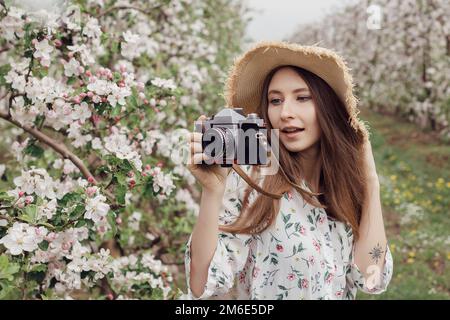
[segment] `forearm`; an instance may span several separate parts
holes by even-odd
[[[355,254],[354,261],[366,279],[375,281],[369,281],[373,284],[381,278],[381,273],[383,269],[386,252],[386,246],[387,242],[383,220],[380,193],[380,185],[377,177],[372,177],[367,186],[367,192],[363,207],[361,220],[359,229],[360,235],[359,239],[355,242]]]
[[[218,225],[219,214],[223,199],[224,191],[222,190],[210,191],[203,190],[201,197],[199,215],[195,226],[194,226],[191,243],[191,249],[190,284],[192,292],[198,297],[203,293],[203,290],[207,280],[209,266],[217,246],[218,236]]]

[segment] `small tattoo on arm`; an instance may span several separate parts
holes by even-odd
[[[368,253],[370,254],[373,261],[375,261],[376,264],[378,264],[378,262],[381,258],[381,257],[384,252],[378,242],[377,245]]]

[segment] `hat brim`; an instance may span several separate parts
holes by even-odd
[[[229,107],[242,107],[245,114],[258,111],[262,94],[263,84],[265,78],[272,69],[282,65],[294,65],[305,69],[315,74],[328,83],[345,105],[350,116],[349,120],[354,128],[358,129],[362,126],[357,119],[357,99],[353,94],[353,80],[348,68],[342,58],[333,51],[322,47],[314,46],[303,46],[298,44],[285,42],[272,42],[260,42],[241,56],[235,59],[233,66],[231,67],[225,88],[225,96],[226,102]]]

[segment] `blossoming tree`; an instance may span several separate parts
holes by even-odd
[[[52,298],[167,299],[179,297],[182,292],[178,290],[172,274],[183,264],[182,255],[183,246],[196,212],[194,179],[184,165],[182,152],[187,131],[199,114],[213,111],[225,103],[219,95],[229,60],[239,48],[244,26],[241,16],[245,9],[240,4],[227,0],[125,1],[83,0],[67,2],[54,0],[44,11],[16,2],[14,6],[0,0],[0,127],[2,132],[0,163],[0,298],[47,299]]]
[[[443,138],[450,139],[450,74],[449,70],[450,58],[450,21],[447,17],[450,10],[450,2],[445,0],[399,0],[393,1],[383,0],[377,1],[361,0],[354,4],[327,16],[322,22],[300,26],[292,36],[292,40],[307,44],[318,44],[334,48],[345,56],[355,76],[358,95],[361,101],[373,109],[394,114],[417,123],[423,128],[427,128],[439,132]],[[378,26],[371,22],[375,18],[379,21]]]

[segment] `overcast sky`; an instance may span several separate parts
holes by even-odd
[[[333,12],[334,8],[339,8],[349,3],[354,3],[358,0],[245,0],[253,12],[249,15],[254,19],[249,24],[247,31],[247,37],[251,37],[254,41],[267,40],[282,40],[288,37],[292,32],[296,30],[296,26],[300,24],[318,21],[328,13]]]

